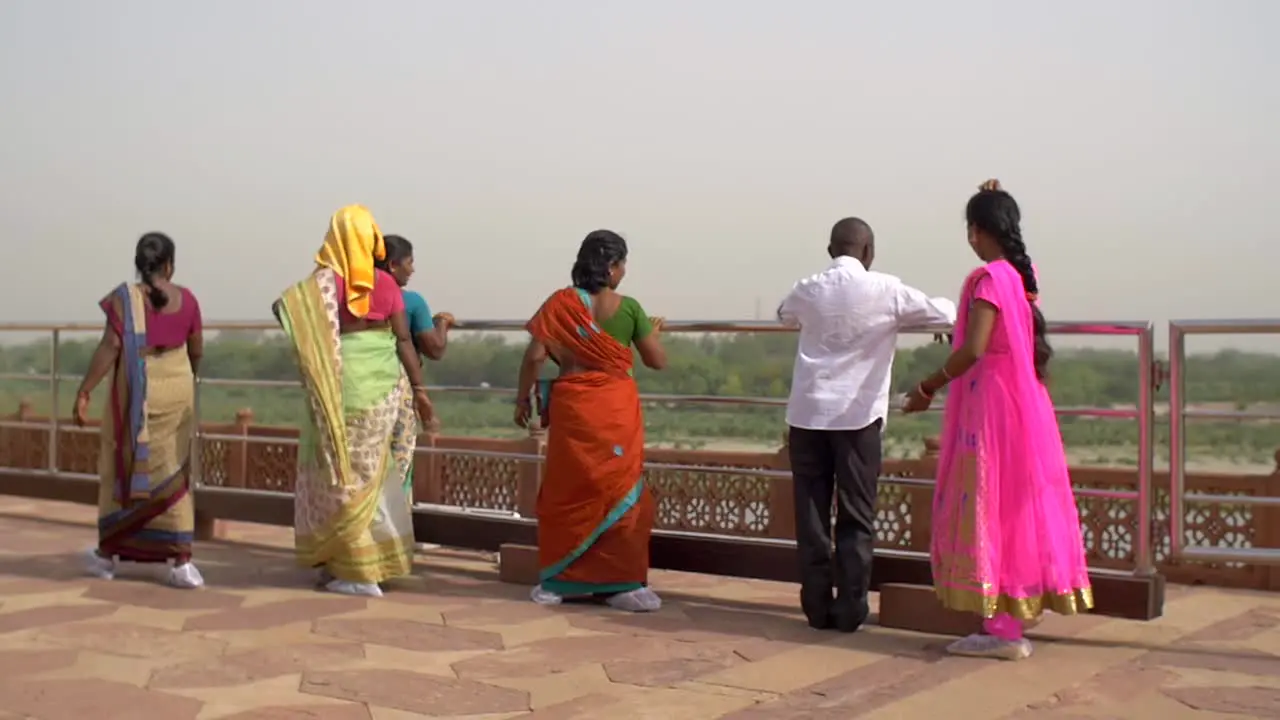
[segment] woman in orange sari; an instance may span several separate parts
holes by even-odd
[[[644,433],[639,393],[633,375],[633,343],[646,366],[661,370],[667,359],[658,338],[662,320],[648,318],[638,302],[615,291],[625,275],[627,246],[618,234],[601,229],[585,237],[572,272],[573,286],[553,293],[526,326],[532,337],[520,372],[515,422],[527,428],[532,412],[531,398],[541,365],[548,356],[561,368],[556,380],[542,385],[537,394],[543,412],[542,425],[548,428],[544,475],[537,502],[540,584],[530,593],[533,602],[553,606],[568,598],[603,598],[609,606],[633,612],[656,611],[662,600],[646,585],[654,501],[643,481]]]

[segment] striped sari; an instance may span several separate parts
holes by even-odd
[[[614,607],[634,611],[658,610],[661,600],[647,588],[650,537],[654,512],[653,498],[643,481],[644,429],[638,390],[632,374],[633,352],[602,330],[593,319],[590,296],[572,287],[553,293],[526,327],[562,366],[574,365],[581,369],[555,379],[547,407],[548,430],[544,476],[537,502],[540,583],[532,597],[537,602],[554,605],[567,596],[606,596]]]
[[[194,414],[194,378],[185,346],[154,355],[147,349],[146,304],[140,287],[124,283],[100,303],[122,346],[110,387],[110,397],[101,428],[99,462],[99,554],[135,562],[186,562],[191,556],[194,527],[194,516],[189,467]]]
[[[302,426],[295,491],[295,542],[300,566],[323,569],[335,580],[367,587],[411,572],[414,543],[412,517],[404,483],[416,443],[416,422],[410,389],[397,355],[395,336],[388,330],[372,330],[342,335],[339,330],[337,282],[333,270],[322,269],[285,292],[277,306],[278,318],[295,351],[307,398],[309,421]]]

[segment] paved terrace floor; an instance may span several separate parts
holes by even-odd
[[[922,718],[1121,718],[1125,719],[1280,718],[1280,595],[1174,587],[1163,619],[1147,624],[1094,617],[1049,619],[1039,628],[1036,657],[1016,664],[944,656],[946,639],[873,627],[850,636],[811,631],[800,620],[790,585],[661,572],[652,579],[668,603],[659,614],[629,617],[601,607],[540,608],[525,600],[527,589],[498,583],[491,556],[440,550],[420,554],[416,577],[400,583],[380,601],[340,597],[312,591],[307,576],[291,567],[288,529],[233,525],[230,542],[201,545],[198,560],[210,587],[194,592],[162,588],[142,577],[106,582],[79,578],[74,553],[94,540],[91,508],[0,497],[0,717],[51,720],[269,720],[406,720],[426,717],[477,720],[628,720]]]

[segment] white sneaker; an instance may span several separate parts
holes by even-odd
[[[548,606],[560,605],[563,601],[563,597],[555,593],[543,589],[541,585],[533,587],[530,593],[530,599],[539,605]]]
[[[982,634],[973,634],[952,643],[946,649],[949,654],[968,657],[974,657],[1009,660],[1020,660],[1028,658],[1032,655],[1032,644],[1024,638],[1017,640],[1004,640],[994,636]]]
[[[204,579],[194,564],[190,561],[170,568],[167,578],[167,584],[173,587],[183,589],[196,589],[204,586]]]
[[[325,588],[331,592],[348,595],[374,597],[383,597],[383,593],[381,589],[377,584],[371,583],[357,583],[334,579],[325,584]]]
[[[90,548],[81,553],[85,571],[89,575],[104,580],[113,580],[115,575],[116,565],[114,558],[106,558],[99,554],[96,548]]]
[[[606,601],[609,606],[624,611],[637,613],[642,612],[654,612],[661,608],[662,602],[659,596],[647,586],[635,590],[610,596]]]
[[[316,584],[320,586],[326,586],[336,579],[326,566],[321,566],[316,569]]]

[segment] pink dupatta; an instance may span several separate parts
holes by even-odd
[[[933,512],[932,557],[935,588],[943,604],[951,608],[990,618],[1004,613],[1023,620],[1037,618],[1045,609],[1068,615],[1093,607],[1077,508],[1072,492],[1066,456],[1049,392],[1034,372],[1032,312],[1019,273],[1006,261],[998,260],[977,269],[967,277],[962,293],[954,341],[957,347],[964,341],[968,316],[975,300],[982,299],[998,308],[997,320],[986,354],[973,368],[950,383],[945,410]]]

